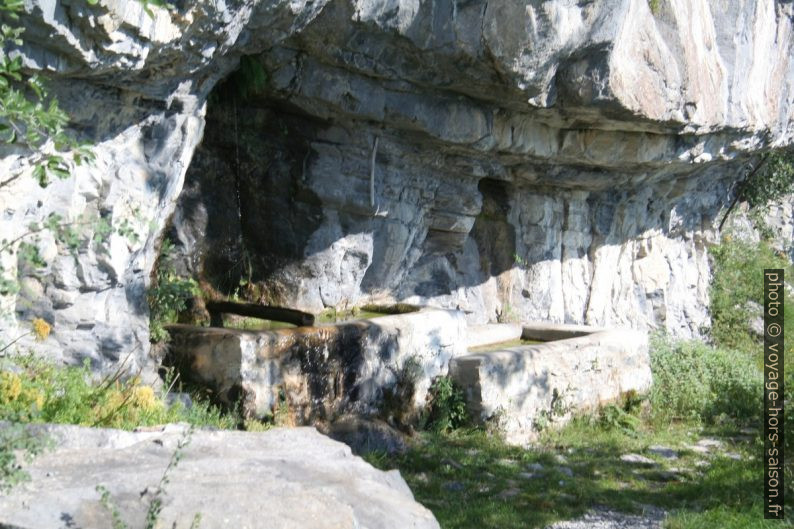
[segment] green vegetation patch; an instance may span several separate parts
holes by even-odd
[[[175,255],[174,246],[171,240],[166,237],[162,242],[158,259],[155,269],[153,281],[147,292],[147,299],[150,309],[150,332],[151,342],[166,342],[169,336],[164,327],[166,324],[176,322],[180,314],[187,309],[189,301],[200,294],[198,283],[193,279],[180,276],[175,270],[173,260]]]
[[[545,431],[539,443],[528,449],[506,445],[498,438],[481,430],[471,429],[421,433],[413,447],[403,455],[369,454],[365,459],[383,470],[398,468],[419,502],[430,508],[444,529],[478,527],[508,529],[543,527],[556,521],[575,519],[596,507],[640,516],[652,506],[669,513],[665,527],[686,528],[715,527],[778,527],[777,522],[763,520],[761,443],[758,434],[744,435],[737,428],[715,427],[704,428],[695,420],[664,422],[634,415],[639,420],[633,429],[614,428],[593,417],[577,417],[563,429]],[[706,453],[701,452],[696,442],[704,436],[718,440],[721,446]],[[620,460],[625,454],[639,454],[653,462],[649,465],[633,464]],[[671,448],[676,454],[675,459],[664,459],[651,449],[658,445]]]
[[[237,423],[236,418],[226,415],[206,403],[195,402],[188,408],[178,401],[171,405],[151,387],[143,384],[136,377],[124,381],[118,372],[98,381],[93,381],[89,361],[85,362],[82,367],[60,367],[30,355],[25,355],[3,360],[0,367],[0,420],[16,422],[51,422],[126,429],[178,422],[186,422],[199,426],[209,426],[221,428],[234,428]]]
[[[757,171],[753,171],[740,189],[740,197],[748,202],[751,207],[764,207],[771,201],[776,201],[789,194],[794,193],[794,151],[790,148],[771,151],[761,161]]]
[[[736,350],[710,347],[698,341],[674,341],[662,336],[652,337],[651,358],[654,383],[650,396],[651,405],[658,416],[673,419],[694,419],[709,422],[730,420],[740,423],[752,423],[760,420],[763,391],[762,371],[758,368],[750,355]]]
[[[30,461],[48,446],[48,441],[30,433],[20,424],[5,424],[0,429],[0,494],[5,493],[16,485],[29,479],[29,475],[22,467],[21,463]]]
[[[581,503],[566,501],[566,496],[576,492],[576,482],[561,486],[557,483],[566,476],[550,469],[549,479],[528,479],[520,476],[521,472],[530,473],[529,465],[540,464],[551,467],[553,463],[552,454],[525,450],[507,445],[483,431],[475,430],[458,430],[446,434],[425,432],[415,447],[404,455],[371,454],[366,457],[370,463],[382,469],[399,468],[418,501],[431,509],[443,528],[465,528],[478,527],[511,528],[542,527],[556,520],[575,516],[584,513]]]
[[[723,236],[722,243],[711,248],[713,278],[710,290],[712,323],[711,335],[715,343],[722,347],[731,348],[752,353],[761,367],[762,338],[753,334],[749,323],[753,317],[762,317],[763,301],[763,269],[768,268],[784,269],[787,281],[794,281],[794,268],[787,258],[774,251],[767,242],[749,242],[736,239],[729,233]],[[794,329],[794,297],[789,289],[785,295],[784,329]],[[789,365],[794,367],[794,340],[787,340],[786,349]]]
[[[436,377],[429,389],[425,411],[420,419],[420,427],[437,432],[447,432],[471,425],[471,417],[468,410],[463,390],[448,376]]]

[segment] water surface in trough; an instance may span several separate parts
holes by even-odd
[[[366,320],[389,315],[391,312],[384,311],[364,310],[357,310],[355,311],[325,311],[315,316],[315,325],[326,325],[352,321]],[[295,328],[296,325],[284,322],[256,318],[227,315],[224,319],[224,327],[229,328],[249,330],[273,330]]]
[[[467,350],[471,353],[479,353],[495,351],[518,346],[541,344],[546,342],[535,340],[522,339],[517,339],[474,347],[471,347]]]

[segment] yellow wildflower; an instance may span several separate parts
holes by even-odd
[[[32,399],[35,403],[38,410],[40,410],[44,407],[45,401],[45,396],[44,392],[40,390],[36,390],[33,395],[33,399]]]
[[[22,391],[22,383],[21,379],[17,374],[9,372],[2,372],[0,375],[0,402],[13,402],[19,397]]]
[[[51,326],[47,322],[41,318],[36,318],[32,321],[33,331],[37,341],[44,341],[49,335],[51,330]]]
[[[130,399],[133,405],[137,408],[148,411],[158,408],[161,404],[159,400],[156,397],[153,390],[150,386],[141,385],[139,386],[135,386],[132,390],[132,398]]]
[[[45,393],[39,388],[28,387],[23,390],[21,394],[20,401],[25,403],[26,407],[29,408],[33,407],[37,411],[43,408],[45,401]]]

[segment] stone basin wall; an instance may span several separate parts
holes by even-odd
[[[210,388],[222,403],[233,405],[242,397],[244,416],[262,418],[272,414],[280,404],[286,403],[294,423],[303,424],[332,420],[343,414],[375,415],[382,412],[399,424],[407,424],[423,404],[433,377],[446,374],[450,359],[466,352],[465,318],[461,312],[433,309],[422,309],[416,312],[330,325],[268,331],[255,331],[175,325],[167,327],[172,337],[165,364],[176,366],[184,380]]]
[[[510,347],[495,351],[474,353],[454,358],[450,361],[449,374],[464,389],[470,410],[478,422],[494,421],[504,433],[507,441],[514,444],[524,444],[534,439],[540,430],[552,423],[561,424],[567,421],[575,411],[584,411],[615,400],[630,392],[644,393],[652,383],[647,333],[630,330],[611,330],[578,325],[530,324],[524,326],[523,339],[556,340],[545,344]]]

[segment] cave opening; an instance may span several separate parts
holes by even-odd
[[[226,297],[236,296],[260,303],[277,303],[282,295],[277,287],[279,271],[288,263],[300,261],[309,238],[322,222],[323,216],[319,199],[306,184],[304,173],[313,153],[310,146],[316,129],[323,124],[287,103],[271,98],[264,88],[265,74],[258,62],[250,57],[243,57],[238,69],[214,88],[208,99],[203,139],[194,154],[167,233],[176,248],[178,273],[196,278],[204,289]],[[266,290],[260,286],[266,283],[274,287]]]
[[[513,184],[506,181],[485,177],[478,182],[478,189],[482,197],[482,208],[473,225],[471,235],[476,242],[479,250],[482,274],[492,277],[499,277],[502,273],[511,269],[515,266],[516,244],[516,228],[508,219],[511,207],[510,197],[514,195]]]

